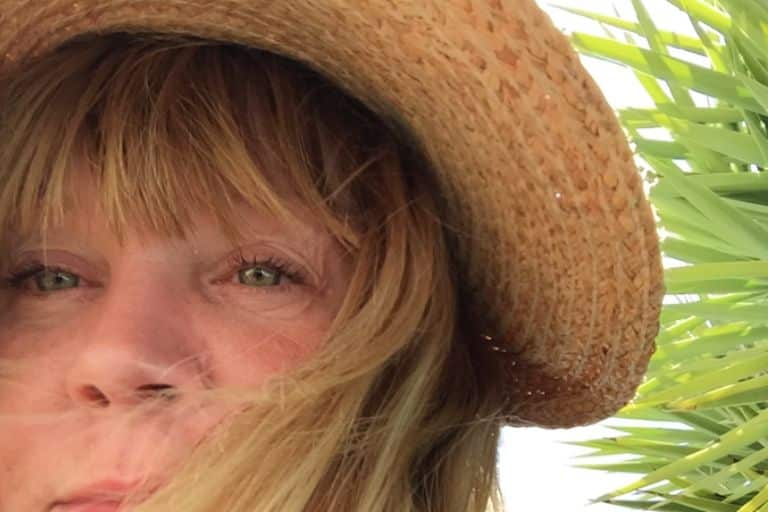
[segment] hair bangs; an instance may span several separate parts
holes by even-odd
[[[358,245],[347,212],[341,213],[339,192],[344,186],[344,178],[318,186],[324,156],[308,137],[309,130],[292,129],[299,122],[282,123],[284,116],[294,119],[302,115],[298,96],[293,103],[274,96],[294,93],[289,83],[275,83],[257,50],[162,34],[133,38],[128,34],[116,34],[93,45],[92,37],[76,38],[44,58],[53,62],[28,67],[2,88],[0,161],[4,162],[0,220],[5,232],[27,233],[60,222],[67,210],[78,205],[79,173],[86,173],[97,188],[102,212],[119,239],[129,223],[163,235],[184,237],[193,215],[202,212],[212,213],[230,239],[240,237],[243,220],[238,217],[236,205],[244,203],[287,222],[296,221],[299,214],[321,219],[344,245]],[[260,68],[249,74],[250,87],[243,87],[237,72],[244,67]],[[56,65],[57,53],[67,54],[69,65]],[[297,104],[295,111],[283,112],[278,105]],[[65,48],[72,45],[79,46],[77,53]],[[23,139],[20,134],[38,134]]]

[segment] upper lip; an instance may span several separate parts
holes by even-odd
[[[121,503],[127,496],[138,488],[141,484],[148,485],[146,479],[134,479],[130,480],[110,479],[97,481],[76,489],[53,502],[49,508],[49,511],[58,505],[93,502],[112,502]],[[153,484],[146,490],[151,493],[160,486],[159,484]]]

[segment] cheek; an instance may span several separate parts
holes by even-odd
[[[246,385],[250,386],[259,385],[270,375],[290,370],[311,356],[321,345],[332,321],[332,312],[320,307],[308,307],[294,319],[249,315],[233,315],[229,313],[220,313],[198,318],[198,332],[204,332],[210,374],[214,384]]]
[[[47,350],[30,352],[22,349],[26,346],[50,346],[50,340],[44,337],[19,339],[10,337],[6,331],[0,338],[0,355],[5,363],[0,374],[0,510],[42,510],[51,493],[49,473],[68,471],[76,466],[76,453],[65,454],[63,446],[71,446],[71,434],[61,420],[69,406],[65,397],[60,391],[61,383],[55,376],[61,375],[62,369],[55,364],[56,355]],[[57,462],[52,464],[52,457],[56,457]],[[36,342],[28,345],[22,342]]]
[[[4,420],[1,428],[2,434],[0,438],[0,511],[29,510],[28,505],[32,502],[40,506],[36,509],[42,510],[43,496],[50,491],[47,487],[44,476],[50,464],[46,457],[42,456],[41,450],[56,450],[49,442],[50,435],[42,435],[35,429],[17,422],[8,422]]]
[[[0,412],[18,412],[48,410],[66,406],[64,395],[61,391],[62,377],[68,364],[67,354],[72,352],[57,340],[71,338],[68,328],[48,329],[37,332],[29,332],[11,327],[2,329],[0,336]]]

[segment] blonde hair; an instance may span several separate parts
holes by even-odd
[[[160,233],[183,236],[193,208],[208,204],[225,231],[235,235],[239,224],[231,204],[238,198],[278,216],[296,215],[284,205],[286,194],[294,194],[347,250],[355,268],[346,297],[322,347],[298,368],[275,377],[259,390],[236,390],[247,407],[193,450],[170,484],[137,507],[136,511],[232,512],[322,510],[351,511],[476,512],[502,509],[496,469],[502,398],[493,365],[477,370],[486,357],[460,318],[461,279],[450,259],[450,237],[439,219],[439,199],[428,168],[401,127],[380,118],[307,65],[261,50],[187,36],[113,33],[78,37],[8,77],[0,77],[0,230],[44,230],[68,211],[68,170],[83,165],[98,182],[104,214],[119,237],[129,222],[137,222]]]

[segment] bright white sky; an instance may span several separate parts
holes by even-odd
[[[506,428],[502,436],[500,451],[500,469],[503,489],[509,512],[620,512],[628,509],[602,504],[588,504],[589,500],[633,481],[638,475],[613,474],[573,468],[576,463],[588,463],[589,459],[573,459],[578,455],[590,451],[561,443],[615,435],[615,431],[606,428],[607,424],[622,424],[617,420],[608,420],[597,425],[568,430],[518,429]],[[633,74],[616,65],[582,57],[582,62],[593,75],[611,104],[615,107],[630,106],[652,106],[644,91],[638,84]],[[687,18],[664,0],[644,0],[656,23],[663,28],[693,33]],[[567,32],[579,31],[602,35],[604,30],[595,23],[553,8],[548,0],[536,0],[553,19],[557,27]],[[557,0],[558,4],[610,14],[614,13],[614,5],[622,17],[634,17],[630,0]]]

